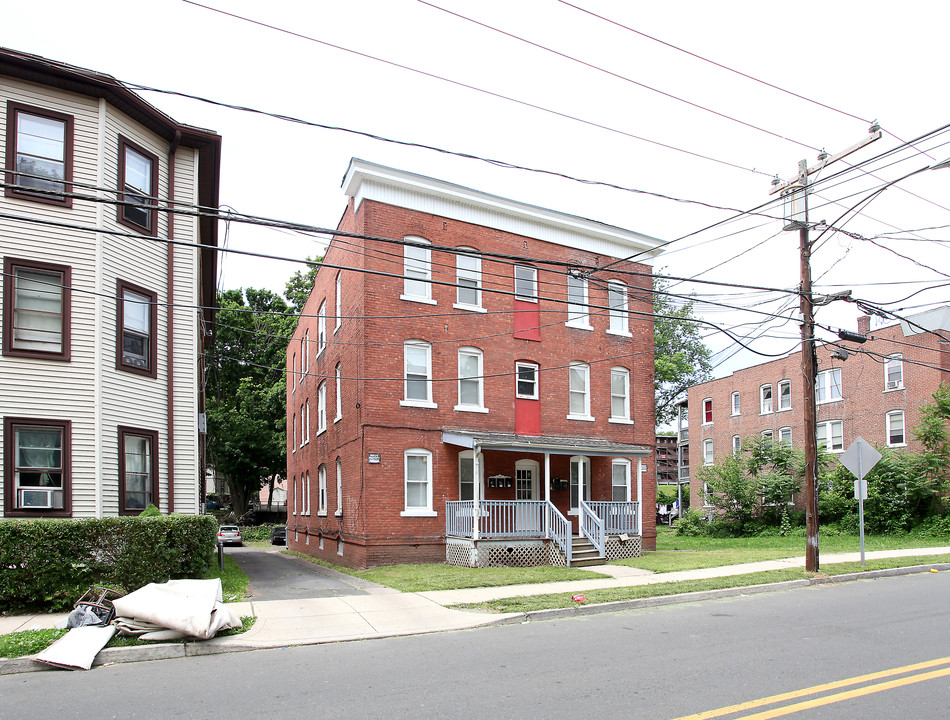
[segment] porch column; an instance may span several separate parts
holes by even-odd
[[[480,447],[476,444],[473,449],[473,541],[479,541],[480,519],[480,479],[481,475],[480,466]]]
[[[640,458],[636,457],[637,467],[637,496],[638,500],[637,523],[638,533],[642,536],[643,499],[642,496],[642,470],[643,466]]]
[[[546,502],[550,502],[550,484],[551,480],[550,475],[550,453],[544,453],[544,497]]]

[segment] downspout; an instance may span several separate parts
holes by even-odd
[[[473,540],[477,550],[477,543],[479,539],[480,513],[480,496],[481,492],[480,481],[481,470],[479,460],[480,450],[480,446],[476,443],[473,448],[474,451],[473,456]]]
[[[174,311],[174,261],[175,217],[173,212],[166,213],[168,242],[166,246],[166,296],[167,332],[166,351],[167,437],[167,502],[169,515],[174,512],[174,475],[175,471],[174,456],[175,445],[174,438],[175,425],[174,420]],[[175,163],[177,149],[181,141],[181,131],[176,129],[174,138],[169,149],[168,158],[168,194],[167,207],[174,210],[175,198]]]

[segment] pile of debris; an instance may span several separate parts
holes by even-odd
[[[164,583],[152,583],[126,595],[107,588],[91,587],[81,598],[62,626],[71,629],[67,634],[33,658],[37,662],[68,669],[90,669],[98,652],[117,634],[158,641],[193,638],[206,640],[212,638],[220,631],[241,625],[224,605],[220,580],[174,580]]]

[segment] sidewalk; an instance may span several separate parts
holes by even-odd
[[[254,626],[243,634],[181,644],[162,644],[125,648],[106,648],[97,657],[95,665],[198,655],[438,632],[525,621],[530,618],[523,613],[495,614],[463,612],[446,606],[463,603],[476,603],[501,598],[558,593],[573,594],[597,589],[623,587],[738,575],[756,572],[804,566],[804,557],[658,574],[634,568],[612,565],[589,568],[606,576],[600,579],[456,590],[404,593],[388,588],[374,588],[367,594],[328,598],[276,601],[249,601],[227,604],[236,617],[254,615],[256,619]],[[0,634],[23,630],[51,627],[66,614],[0,617]],[[925,555],[950,554],[949,547],[867,552],[866,559]],[[26,658],[0,659],[0,674],[50,669]],[[860,561],[860,553],[841,553],[821,556],[822,565]],[[584,612],[617,610],[618,604],[582,606]],[[531,613],[530,619],[564,616],[565,610]],[[582,608],[569,608],[566,612],[571,614]],[[716,593],[739,592],[740,588]]]

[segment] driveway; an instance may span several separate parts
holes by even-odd
[[[225,553],[232,556],[250,580],[249,591],[252,599],[262,601],[336,597],[368,594],[369,589],[381,587],[376,584],[343,574],[280,552],[279,548],[269,549],[246,547],[226,547]]]

